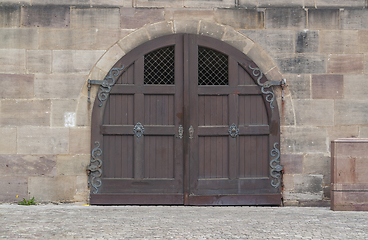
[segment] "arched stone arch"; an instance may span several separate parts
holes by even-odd
[[[106,75],[114,64],[126,54],[138,46],[153,39],[170,34],[183,33],[195,34],[207,36],[223,41],[236,48],[245,54],[254,61],[265,75],[269,81],[280,81],[282,76],[277,66],[267,53],[256,43],[243,34],[235,30],[231,27],[211,22],[192,20],[174,20],[170,21],[166,21],[149,24],[132,32],[112,45],[93,67],[89,75],[88,79],[103,80]],[[97,86],[92,86],[90,94],[90,102],[87,104],[88,95],[87,78],[79,98],[79,102],[76,110],[77,114],[77,120],[80,125],[90,125],[90,115],[93,104],[98,88]],[[275,91],[276,97],[279,91]]]

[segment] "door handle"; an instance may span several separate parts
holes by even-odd
[[[184,130],[182,125],[179,125],[178,131],[178,135],[177,138],[182,139],[183,137]]]
[[[194,129],[192,125],[191,125],[189,129],[189,139],[193,139]]]

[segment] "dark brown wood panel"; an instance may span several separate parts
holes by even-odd
[[[126,68],[125,72],[117,79],[116,84],[134,84],[134,64],[129,65],[131,66],[125,66]]]
[[[259,125],[268,125],[268,117],[266,109],[262,95],[239,95],[238,100],[239,104],[239,124],[240,126]]]
[[[198,120],[199,126],[204,126],[209,125],[207,126],[220,125],[228,125],[228,96],[226,95],[215,96],[211,95],[207,95],[203,96],[199,96],[198,99]]]
[[[174,125],[175,108],[174,103],[174,95],[151,95],[145,94],[145,107],[144,111],[145,117],[145,125]]]

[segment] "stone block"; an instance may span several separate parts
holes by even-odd
[[[130,0],[91,0],[91,6],[119,6],[128,7],[132,7],[132,1]]]
[[[199,29],[199,21],[195,20],[187,20],[179,21],[175,20],[174,23],[174,32],[177,33],[184,33],[197,34]]]
[[[51,107],[51,126],[54,127],[75,127],[76,125],[76,114],[77,100],[75,99],[62,99],[58,100],[52,100]]]
[[[25,65],[26,60],[25,57],[25,50],[23,49],[0,49],[0,72],[7,73],[25,73],[26,68]]]
[[[323,175],[323,185],[329,185],[331,182],[331,158],[329,155],[321,154],[305,154],[303,164],[304,168],[303,173],[306,174],[319,174]]]
[[[258,66],[263,73],[267,72],[274,68],[276,66],[274,62],[271,58],[269,54],[261,48],[258,44],[254,44],[251,48],[247,54],[247,56],[253,60]]]
[[[214,10],[212,9],[201,9],[181,8],[169,8],[164,10],[164,16],[166,21],[175,20],[180,20],[184,21],[188,20],[188,16],[190,16],[190,20],[195,20],[199,21],[200,20],[212,22],[214,21]]]
[[[154,23],[162,21],[166,20],[165,19],[165,9],[161,8],[161,9],[137,8],[120,8],[121,22],[121,28],[126,29],[136,29],[142,27],[147,24],[150,23]]]
[[[257,8],[258,6],[258,0],[239,0],[238,3],[238,5],[239,7],[248,9]]]
[[[367,79],[368,75],[344,75],[344,98],[347,99],[359,99],[363,100],[367,98],[366,93],[367,88],[368,90],[368,83]]]
[[[327,55],[317,54],[274,54],[270,56],[274,59],[274,60],[282,73],[306,74],[319,73],[326,73]]]
[[[368,199],[368,192],[364,191],[355,192],[333,191],[332,189],[331,196],[331,210],[338,211],[368,211],[368,205],[366,199]]]
[[[5,28],[20,27],[21,11],[21,6],[11,5],[9,6],[0,6],[0,28]]]
[[[359,53],[358,32],[357,30],[334,30],[332,31],[320,31],[320,51],[324,53],[344,53],[348,54],[353,53]]]
[[[368,11],[365,10],[367,9],[346,9],[342,11],[340,11],[341,27],[343,29],[367,29],[368,27],[368,21],[365,20],[368,18]],[[352,3],[352,0],[348,1]]]
[[[39,48],[42,49],[65,50],[71,49],[82,50],[94,49],[96,46],[96,39],[97,33],[96,29],[56,29],[41,28],[39,31]]]
[[[91,152],[90,146],[91,140],[91,129],[88,127],[81,127],[79,128],[70,128],[69,133],[69,146],[70,146],[69,150],[70,154],[90,154]]]
[[[0,136],[4,136],[0,138],[0,154],[16,154],[17,148],[16,150],[17,145],[16,138],[16,128],[0,128]],[[1,167],[0,171],[2,169]]]
[[[73,7],[71,10],[71,17],[70,24],[72,28],[83,28],[81,29],[90,28],[120,28],[120,8],[82,8],[78,9]]]
[[[339,138],[354,138],[358,137],[359,133],[358,126],[335,126],[331,127],[326,127],[329,139],[329,142],[335,140]]]
[[[74,201],[78,202],[82,202],[87,203],[88,200],[90,195],[90,191],[88,187],[88,176],[78,176],[76,177],[77,181],[76,186],[77,187],[76,191],[76,195],[74,197]]]
[[[51,59],[52,59],[51,55],[52,55],[50,50],[27,50],[27,72],[30,73],[51,73]]]
[[[0,29],[0,48],[5,49],[37,49],[38,47],[38,34],[37,29],[15,28],[3,28],[5,29]]]
[[[21,99],[33,98],[34,97],[33,88],[34,81],[34,77],[33,75],[11,74],[0,74],[0,99],[2,98]]]
[[[312,75],[312,98],[317,99],[339,99],[343,98],[344,94],[344,84],[343,75]]]
[[[368,127],[362,126],[360,126],[359,129],[359,137],[362,138],[368,138]]]
[[[328,150],[328,144],[326,140],[327,136],[327,132],[326,129],[314,127],[281,127],[282,132],[281,141],[281,151],[285,154],[291,154],[314,153],[326,153]]]
[[[65,28],[70,26],[70,6],[57,6],[49,5],[47,6],[29,6],[23,7],[22,12],[22,26],[27,27],[44,27],[61,28]]]
[[[359,7],[363,8],[365,5],[365,0],[333,0],[335,1],[327,0],[316,0],[316,7],[319,8],[355,8]]]
[[[306,175],[294,174],[296,175],[292,175],[292,179],[289,180],[294,184],[292,188],[285,189],[284,194],[283,194],[285,199],[290,200],[302,200],[307,201],[314,200],[322,200],[323,196],[322,177],[323,179],[322,175]]]
[[[216,9],[214,13],[214,18],[216,22],[222,24],[230,26],[236,29],[264,29],[264,12],[256,11],[258,10],[244,9]]]
[[[76,175],[85,176],[87,175],[86,171],[86,167],[89,165],[90,161],[90,155],[58,155],[57,158],[57,174],[60,175]]]
[[[334,125],[334,100],[310,100],[298,99],[294,101],[295,112],[296,118],[296,126],[330,126]]]
[[[304,31],[296,31],[295,34],[295,52],[298,53],[313,53],[318,52],[319,48],[319,33],[320,32],[316,31],[302,30]]]
[[[35,97],[40,98],[69,98],[73,99],[78,97],[83,85],[86,80],[86,76],[78,74],[36,74],[34,82],[35,93]]]
[[[304,5],[304,0],[259,0],[258,3],[258,7],[262,8],[266,8],[275,7],[273,8],[282,7],[303,7]]]
[[[265,14],[265,28],[268,29],[302,29],[306,28],[306,24],[307,16],[306,11],[302,8],[269,8],[271,9],[266,9]]]
[[[302,174],[303,172],[303,155],[301,154],[282,154],[281,157],[281,163],[284,167],[284,174]]]
[[[31,176],[56,175],[56,155],[0,155],[0,161],[3,167],[0,168],[0,172],[1,176]]]
[[[311,75],[307,74],[301,74],[303,75],[295,74],[288,74],[283,76],[286,79],[287,83],[287,87],[289,90],[293,99],[310,99],[311,97],[311,93],[310,88],[311,90]]]
[[[0,198],[0,202],[18,202],[22,200],[23,198],[28,199],[27,188],[27,178],[25,177],[1,177],[0,180],[0,193],[1,191]]]
[[[136,47],[150,40],[146,29],[145,28],[141,28],[141,29],[135,31],[131,33],[126,37],[125,37],[118,42],[119,46],[123,49],[123,51],[127,53]]]
[[[366,100],[353,100],[342,99],[340,100],[335,100],[335,124],[338,125],[345,125],[364,124],[368,124],[368,101]]]
[[[90,0],[60,0],[56,1],[52,0],[32,0],[32,5],[59,5],[84,6],[90,7]]]
[[[134,1],[133,7],[142,8],[163,8],[161,7],[172,8],[183,7],[183,0],[173,0],[169,1],[161,0],[138,0]]]
[[[1,102],[0,115],[0,122],[1,126],[50,126],[50,113],[51,107],[50,100],[4,100]]]
[[[327,73],[334,73],[355,74],[359,74],[363,73],[364,69],[364,55],[362,54],[330,54],[327,61]]]
[[[248,53],[251,48],[254,44],[254,42],[253,41],[237,31],[236,32],[233,28],[227,27],[225,31],[225,34],[221,40],[236,48],[246,54]]]
[[[251,39],[256,43],[260,45],[267,53],[294,53],[294,32],[289,30],[268,30],[264,31],[250,30],[242,30],[241,33],[242,33]]]
[[[359,30],[358,33],[359,48],[359,52],[361,53],[366,52],[364,53],[368,52],[368,40],[367,42],[368,36],[368,30]]]
[[[291,174],[283,174],[283,179],[282,177],[283,183],[283,185],[284,189],[288,191],[293,190],[294,186],[293,176],[295,175]]]
[[[217,39],[222,39],[223,35],[224,37],[225,30],[225,26],[216,23],[208,22],[202,22],[201,20],[198,33],[200,35],[208,36]]]
[[[84,96],[79,99],[77,109],[77,126],[79,127],[86,126],[90,126],[91,122],[91,116],[92,112],[93,104],[94,101],[88,102],[88,101],[87,97]]]
[[[118,29],[100,29],[95,33],[97,34],[95,47],[93,48],[98,49],[105,50],[117,43],[117,41],[121,39],[126,36],[132,32],[132,30]]]
[[[280,115],[280,120],[281,126],[289,126],[294,125],[296,124],[295,117],[295,110],[293,105],[293,101],[290,95],[290,94],[284,96],[284,101],[281,101],[281,98],[279,97],[276,98],[280,110],[279,110],[281,114]],[[281,95],[277,95],[275,96],[279,96]]]
[[[100,69],[105,70],[103,71],[109,72],[115,63],[125,55],[125,53],[120,47],[118,44],[115,44],[114,46],[109,49],[97,63],[96,66]]]
[[[320,30],[327,29],[338,29],[340,28],[339,9],[308,9],[308,28],[311,29],[322,29]]]
[[[172,34],[174,33],[173,22],[171,21],[167,22],[161,22],[148,25],[144,28],[146,28],[149,35],[150,35],[150,39],[152,39],[163,36]]]
[[[67,50],[63,51],[61,50],[53,51],[53,59],[52,68],[54,73],[88,73],[92,67],[103,54],[105,52],[102,50]]]
[[[54,177],[30,177],[28,180],[28,191],[30,197],[35,197],[39,202],[60,201],[73,201],[76,190],[76,176],[56,176]]]
[[[235,2],[231,0],[219,0],[221,1],[215,0],[183,0],[184,6],[185,7],[192,8],[196,7],[197,8],[217,8],[215,7],[222,8],[234,8],[235,6]]]
[[[36,127],[19,127],[17,130],[17,137],[18,149],[17,147],[18,154],[69,154],[69,128],[58,128]]]

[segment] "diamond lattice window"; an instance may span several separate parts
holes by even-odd
[[[198,47],[198,85],[228,85],[228,56],[212,49],[203,47]]]
[[[175,50],[174,46],[169,46],[153,51],[149,53],[144,56],[144,84],[175,84],[174,76]]]

